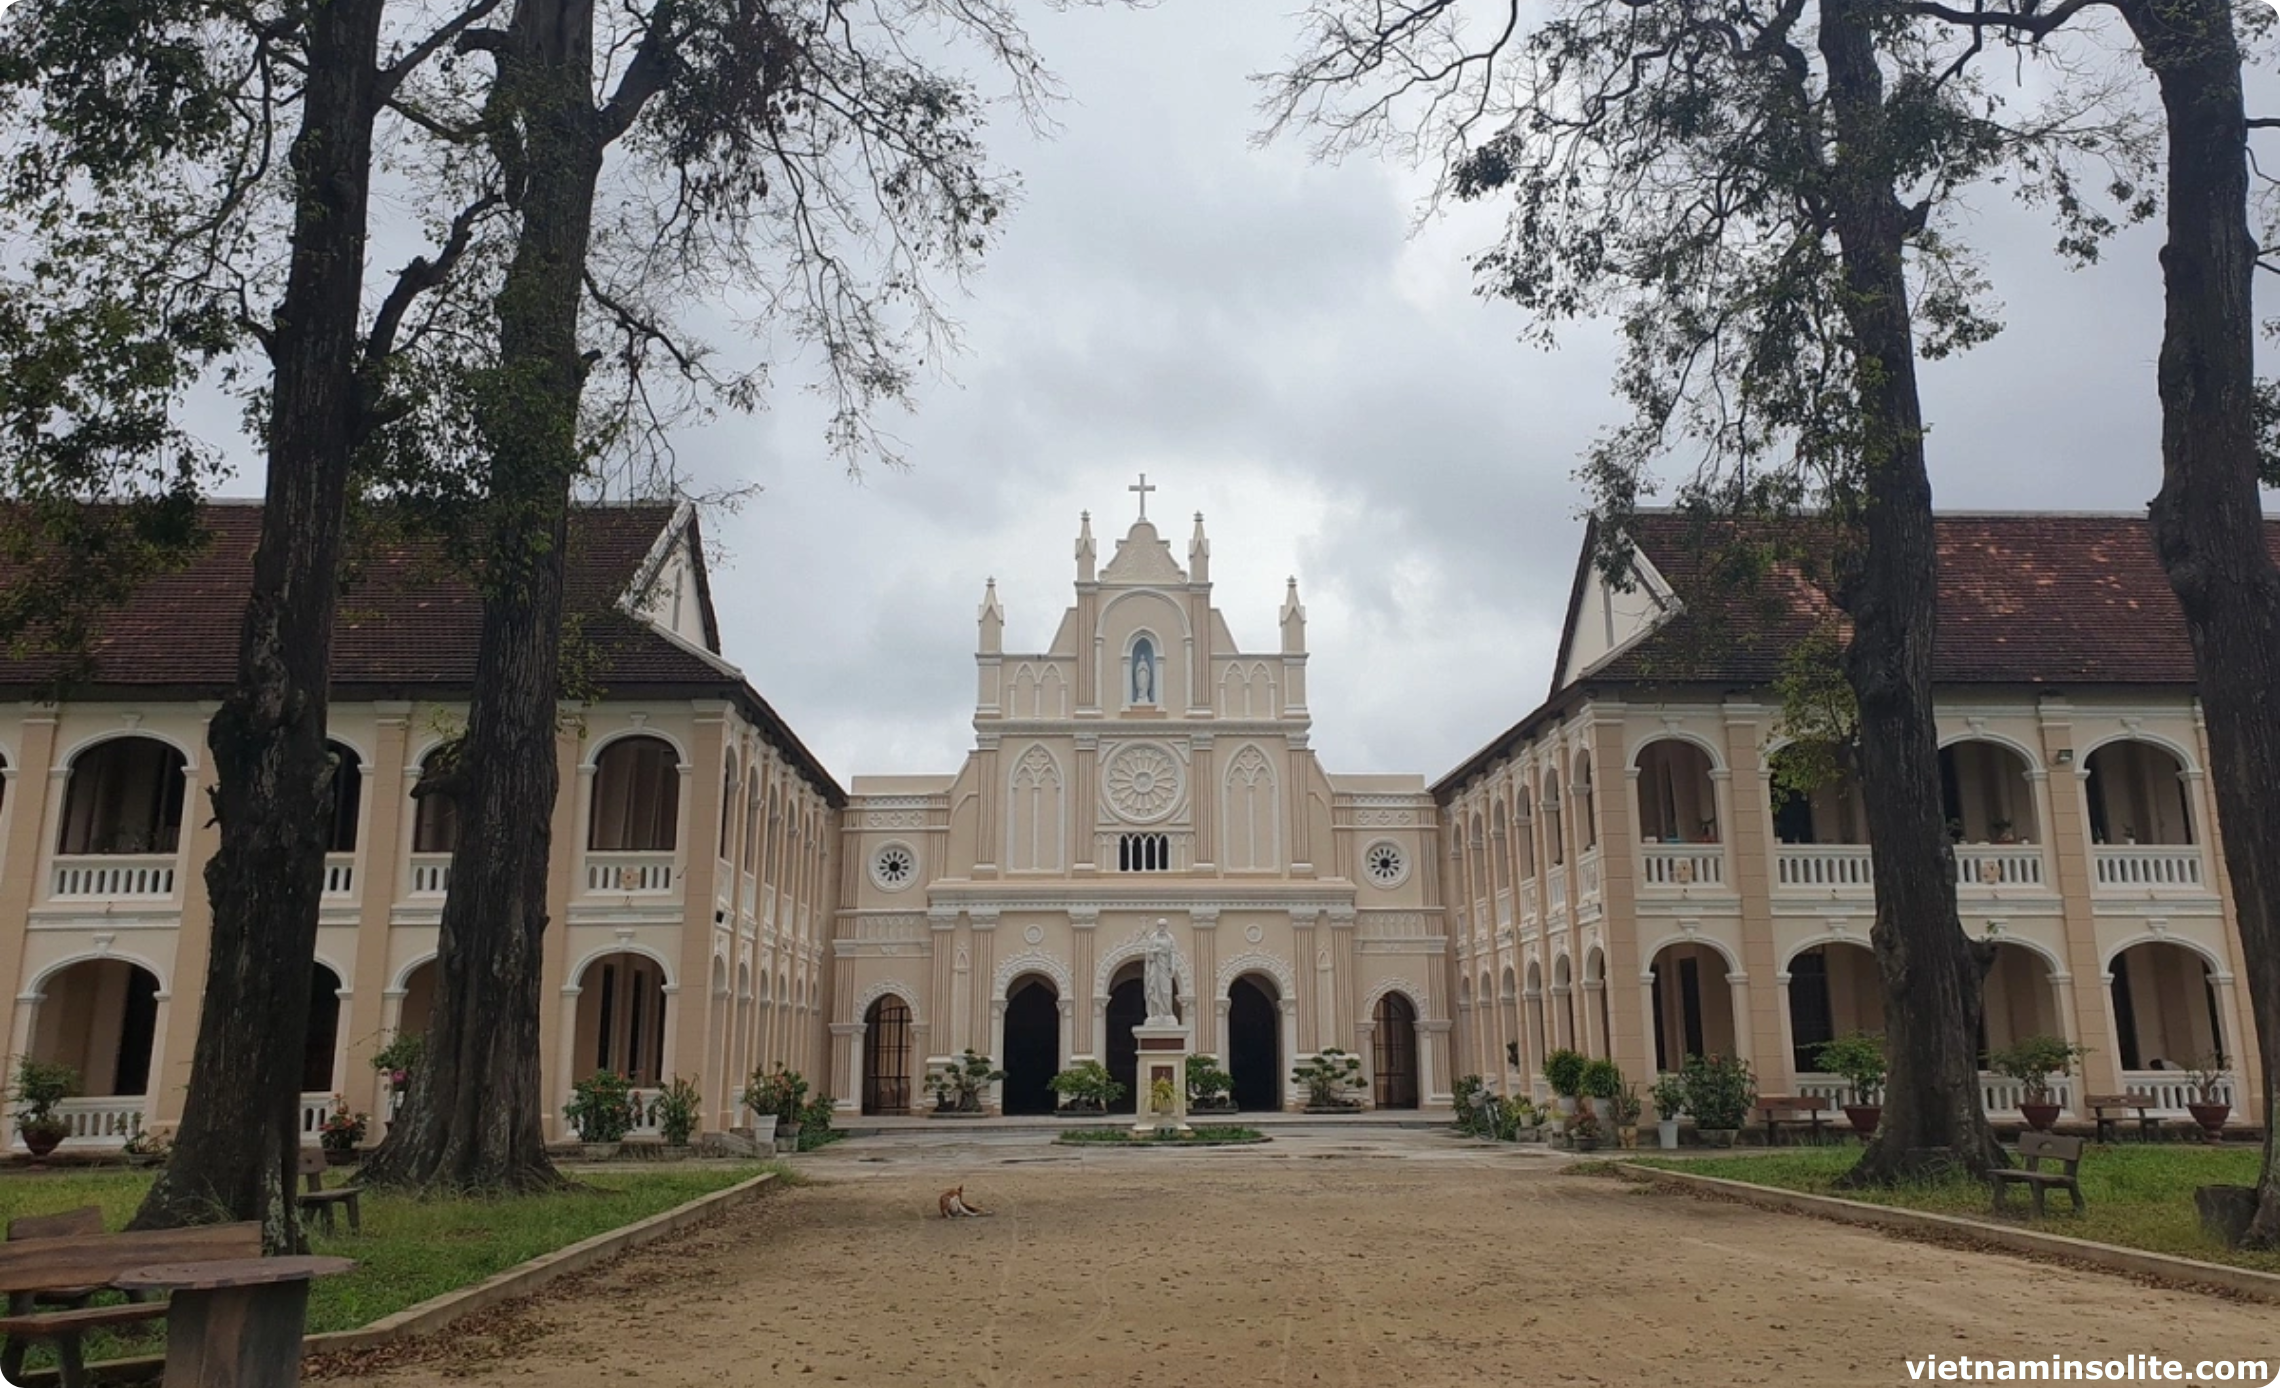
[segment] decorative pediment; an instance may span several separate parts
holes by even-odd
[[[1143,519],[1136,522],[1123,540],[1119,541],[1115,555],[1098,576],[1103,585],[1186,584],[1187,575],[1174,558],[1167,541],[1163,540],[1151,523]]]

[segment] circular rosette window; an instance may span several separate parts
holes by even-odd
[[[1182,785],[1180,764],[1168,750],[1152,744],[1138,744],[1121,747],[1109,760],[1103,784],[1112,809],[1127,822],[1152,823],[1169,816],[1179,803]]]
[[[1408,872],[1408,859],[1399,845],[1389,840],[1380,840],[1371,844],[1365,851],[1363,861],[1365,874],[1370,882],[1381,888],[1391,888],[1399,885],[1406,879]]]
[[[898,891],[910,886],[916,878],[918,870],[918,860],[914,851],[905,844],[897,842],[881,846],[874,854],[871,865],[871,874],[874,882],[881,890]]]

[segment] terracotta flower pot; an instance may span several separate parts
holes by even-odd
[[[1864,1139],[1873,1136],[1881,1121],[1881,1104],[1868,1105],[1846,1105],[1843,1109],[1854,1131]]]
[[[63,1129],[51,1127],[21,1128],[20,1133],[27,1149],[34,1159],[44,1159],[57,1148],[65,1135]]]
[[[2230,1104],[2188,1103],[2188,1110],[2195,1122],[2200,1125],[2207,1140],[2211,1142],[2221,1141],[2225,1124],[2230,1112]]]
[[[2061,1110],[2061,1105],[2054,1103],[2021,1102],[2020,1107],[2021,1115],[2033,1130],[2040,1132],[2049,1132]]]

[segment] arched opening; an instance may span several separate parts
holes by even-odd
[[[1636,756],[1639,829],[1642,842],[1651,844],[1712,843],[1721,842],[1711,761],[1699,746],[1681,739],[1665,738],[1647,743]]]
[[[96,959],[72,964],[41,983],[27,1051],[33,1059],[68,1066],[79,1076],[80,1097],[65,1101],[64,1114],[73,1139],[124,1140],[140,1125],[143,1103],[104,1103],[116,1099],[140,1099],[148,1094],[156,1029],[158,980],[149,970],[121,959]]]
[[[457,806],[453,798],[442,793],[415,794],[413,852],[417,854],[449,854],[455,850],[458,828]],[[448,746],[431,750],[422,760],[417,784],[426,784],[443,770]]]
[[[1561,955],[1554,960],[1552,979],[1553,1047],[1557,1049],[1572,1049],[1576,1047],[1576,1037],[1572,965],[1569,956]]]
[[[1731,1055],[1737,1054],[1735,1021],[1724,956],[1706,945],[1681,943],[1668,945],[1656,953],[1650,967],[1653,1035],[1657,1070],[1676,1071],[1688,1055]]]
[[[661,738],[642,735],[617,739],[606,746],[597,759],[593,779],[588,849],[601,852],[669,852],[675,848],[679,794],[678,752]]]
[[[2062,1036],[2057,986],[2046,958],[2037,951],[2016,943],[1998,942],[1994,962],[1984,979],[1981,1036],[1982,1053],[2007,1048],[2030,1036]]]
[[[1595,945],[1586,955],[1584,966],[1584,985],[1587,1009],[1596,1030],[1585,1049],[1592,1055],[1612,1058],[1610,1005],[1605,984],[1603,951]]]
[[[1491,854],[1494,872],[1494,889],[1500,894],[1508,892],[1511,886],[1510,866],[1507,839],[1507,822],[1503,805],[1500,801],[1493,809],[1491,820]]]
[[[1547,1015],[1543,993],[1543,980],[1540,965],[1532,959],[1528,964],[1525,979],[1524,998],[1527,1017],[1527,1033],[1532,1045],[1532,1054],[1526,1058],[1525,1072],[1532,1075],[1541,1074],[1545,1056],[1551,1048],[1547,1030]]]
[[[328,741],[327,748],[332,768],[327,852],[337,854],[353,854],[357,848],[361,802],[361,758],[354,750],[337,741]]]
[[[1940,749],[1943,809],[1951,837],[1958,842],[1979,844],[2035,843],[2040,839],[2028,763],[2017,751],[1993,741],[1966,739]]]
[[[1389,991],[1380,997],[1373,1011],[1373,1098],[1376,1109],[1416,1109],[1419,1105],[1417,1015],[1414,1003],[1401,992]]]
[[[179,848],[185,792],[185,758],[178,749],[153,737],[129,736],[107,740],[80,753],[70,765],[57,851],[61,856],[174,854]]]
[[[312,970],[308,1024],[305,1036],[303,1073],[300,1090],[305,1094],[332,1094],[341,1087],[336,1081],[335,1066],[340,1010],[340,980],[332,968],[317,962]]]
[[[432,958],[416,966],[405,976],[402,986],[397,1033],[404,1035],[424,1034],[429,1028],[433,1014],[437,977],[437,964]]]
[[[1563,824],[1564,818],[1560,801],[1560,779],[1556,770],[1546,773],[1544,784],[1544,799],[1546,851],[1550,866],[1561,866],[1565,861]]]
[[[2103,744],[2085,759],[2088,813],[2094,844],[2188,846],[2195,842],[2189,798],[2182,765],[2168,750],[2145,741],[2125,740]]]
[[[1514,1070],[1521,1068],[1520,1058],[1511,1053],[1520,1050],[1522,1034],[1519,1022],[1519,1005],[1517,975],[1509,965],[1503,969],[1499,990],[1499,1003],[1504,1035],[1510,1045],[1507,1054],[1497,1059],[1497,1066]]]
[[[1790,1018],[1794,1073],[1820,1072],[1819,1048],[1835,1038],[1857,1032],[1880,1033],[1885,1029],[1882,985],[1872,952],[1864,945],[1839,942],[1810,947],[1794,956],[1789,963],[1786,995]]]
[[[1577,834],[1581,844],[1581,851],[1588,853],[1597,847],[1596,809],[1592,761],[1588,752],[1579,756],[1576,764],[1574,794],[1577,812]]]
[[[904,1114],[910,1111],[910,1027],[912,1015],[908,1003],[890,993],[873,1002],[864,1015],[865,1030],[862,1081],[862,1112],[866,1114]]]
[[[1279,991],[1271,979],[1248,973],[1236,979],[1229,988],[1228,1057],[1233,1096],[1239,1109],[1248,1111],[1277,1111],[1281,1109],[1282,1073]]]
[[[1008,1114],[1049,1114],[1056,1108],[1056,1097],[1049,1083],[1061,1068],[1059,998],[1053,982],[1039,975],[1026,975],[1011,984],[1005,1011],[1005,1048],[1002,1111]]]
[[[732,751],[727,757],[721,797],[719,830],[718,855],[723,864],[733,862],[737,839],[735,813],[738,803],[737,794],[740,778],[740,762]]]
[[[1136,1112],[1138,1044],[1133,1029],[1146,1021],[1145,966],[1142,960],[1131,960],[1123,964],[1112,977],[1105,1016],[1107,1032],[1107,1064],[1112,1076],[1125,1087],[1125,1094],[1110,1111]],[[1178,985],[1186,980],[1175,979],[1174,1014],[1181,1014]]]
[[[667,999],[663,967],[647,956],[629,951],[605,955],[589,963],[579,976],[572,1082],[606,1070],[626,1076],[637,1088],[655,1088],[660,1082],[666,1027]]]
[[[1531,796],[1530,787],[1524,782],[1516,793],[1512,822],[1516,875],[1521,882],[1528,882],[1536,876],[1537,870],[1532,830]]]
[[[1807,768],[1806,755],[1790,745],[1774,750],[1768,760],[1773,771],[1771,792],[1774,826],[1777,842],[1794,845],[1862,845],[1867,842],[1865,811],[1856,782],[1849,774]],[[1800,787],[1800,782],[1813,781],[1809,789]]]
[[[2118,953],[2108,966],[2121,1068],[2126,1071],[2183,1071],[2231,1058],[2224,1042],[2214,980],[2207,960],[2195,951],[2173,943],[2156,941],[2134,945]]]

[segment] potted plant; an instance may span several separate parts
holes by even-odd
[[[1572,1149],[1579,1152],[1596,1151],[1601,1138],[1602,1130],[1596,1114],[1589,1106],[1582,1106],[1567,1118],[1567,1136]]]
[[[1308,1097],[1305,1107],[1308,1113],[1331,1113],[1352,1111],[1360,1106],[1359,1101],[1351,1096],[1351,1091],[1360,1084],[1361,1064],[1359,1058],[1336,1048],[1329,1048],[1291,1070],[1292,1081],[1305,1087]]]
[[[694,1083],[676,1075],[660,1093],[655,1106],[656,1120],[667,1149],[681,1149],[675,1155],[683,1155],[699,1125],[702,1103],[701,1094]]]
[[[1822,1044],[1816,1052],[1816,1064],[1821,1071],[1839,1076],[1847,1082],[1853,1101],[1843,1107],[1854,1130],[1864,1139],[1873,1135],[1881,1119],[1881,1090],[1888,1068],[1883,1039],[1879,1034],[1855,1032]]]
[[[129,1167],[144,1168],[163,1165],[171,1154],[172,1140],[169,1134],[158,1129],[138,1128],[121,1149]]]
[[[1673,1073],[1660,1076],[1650,1091],[1657,1116],[1658,1141],[1662,1150],[1675,1150],[1679,1145],[1679,1117],[1684,1108],[1686,1097],[1685,1083],[1680,1075]]]
[[[1584,1070],[1588,1062],[1580,1052],[1567,1048],[1559,1048],[1548,1052],[1544,1064],[1544,1075],[1556,1098],[1557,1109],[1563,1115],[1574,1112],[1580,1092]]]
[[[2060,1112],[2051,1080],[2053,1075],[2071,1074],[2072,1065],[2086,1053],[2086,1048],[2051,1035],[2032,1035],[2017,1041],[2014,1045],[1991,1053],[1988,1057],[1989,1068],[2017,1082],[2022,1086],[2021,1114],[2030,1127],[2039,1132],[2048,1132]]]
[[[1612,1103],[1623,1087],[1623,1080],[1620,1070],[1613,1061],[1605,1058],[1586,1061],[1580,1077],[1579,1086],[1581,1096],[1590,1100],[1590,1104],[1603,1129],[1612,1122]]]
[[[756,1114],[774,1115],[773,1142],[778,1151],[796,1151],[809,1092],[809,1084],[800,1074],[779,1063],[772,1071],[755,1071],[747,1083],[744,1096],[745,1105]]]
[[[748,1078],[739,1096],[741,1104],[751,1123],[751,1139],[764,1153],[774,1149],[778,1126],[783,1115],[779,1109],[783,1101],[775,1082],[776,1072],[755,1070]]]
[[[1190,1057],[1185,1069],[1190,1112],[1230,1113],[1238,1110],[1232,1095],[1232,1077],[1218,1062],[1216,1056],[1205,1054]]]
[[[354,1164],[357,1159],[358,1149],[368,1133],[368,1115],[350,1110],[343,1095],[336,1094],[334,1106],[319,1128],[319,1140],[327,1165],[336,1167]]]
[[[1522,1096],[1514,1096],[1494,1102],[1493,1135],[1497,1141],[1514,1142],[1520,1140],[1523,1132],[1534,1132],[1540,1117],[1531,1101]]]
[[[1685,1095],[1684,1109],[1695,1118],[1698,1134],[1707,1146],[1731,1147],[1757,1096],[1754,1078],[1747,1063],[1737,1058],[1718,1055],[1689,1055],[1682,1072]]]
[[[583,1145],[586,1160],[605,1160],[614,1156],[633,1123],[635,1100],[631,1079],[612,1070],[602,1070],[573,1084],[573,1098],[564,1111]]]
[[[968,1047],[957,1057],[929,1071],[928,1086],[936,1102],[932,1117],[978,1117],[983,1115],[982,1094],[988,1085],[1005,1079],[1004,1071],[993,1067],[990,1059]]]
[[[2000,845],[2016,843],[2013,822],[2006,818],[1996,818],[1991,820],[1989,826],[1993,843]]]
[[[27,1056],[19,1059],[15,1085],[11,1093],[17,1128],[34,1160],[46,1159],[68,1134],[68,1123],[55,1111],[58,1105],[78,1092],[80,1080],[77,1070],[62,1064],[35,1060]]]
[[[1487,1137],[1492,1124],[1486,1113],[1486,1104],[1492,1099],[1481,1076],[1470,1074],[1457,1078],[1452,1087],[1452,1108],[1455,1128],[1462,1134]]]
[[[424,1057],[424,1032],[398,1033],[371,1057],[372,1068],[386,1077],[388,1084],[388,1109],[391,1116],[409,1085],[411,1077]]]
[[[2207,1141],[2214,1143],[2222,1140],[2223,1130],[2230,1113],[2230,1104],[2221,1100],[2219,1087],[2227,1078],[2225,1058],[2220,1054],[2197,1060],[2188,1070],[2188,1080],[2196,1098],[2187,1104],[2189,1113],[2202,1130]]]
[[[1638,1125],[1644,1106],[1635,1084],[1627,1084],[1622,1086],[1610,1101],[1612,1116],[1620,1147],[1625,1151],[1636,1150],[1638,1145]]]
[[[1071,1114],[1106,1114],[1108,1106],[1126,1093],[1125,1086],[1113,1078],[1106,1066],[1096,1060],[1086,1060],[1056,1074],[1049,1082],[1049,1087],[1064,1100],[1060,1112]],[[1191,1088],[1194,1073],[1191,1068]]]

